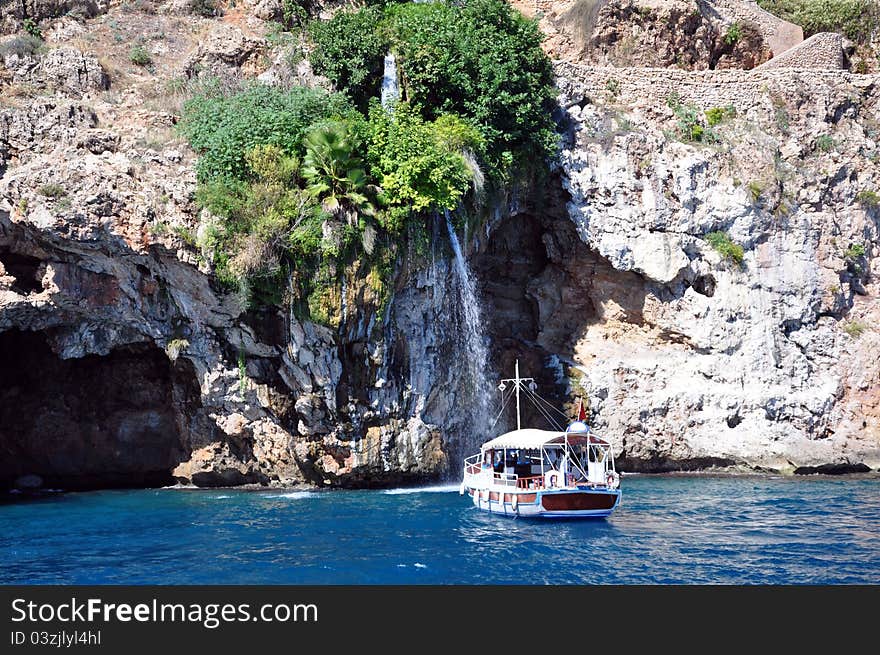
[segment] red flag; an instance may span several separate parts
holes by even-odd
[[[583,400],[579,398],[578,412],[577,419],[579,421],[586,421],[587,415],[583,404]]]

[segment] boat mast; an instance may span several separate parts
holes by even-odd
[[[515,377],[516,399],[517,421],[517,430],[521,429],[520,401],[520,387],[519,364],[517,358],[515,365]]]
[[[503,392],[506,388],[505,383],[512,383],[515,385],[516,401],[517,423],[517,430],[521,429],[520,393],[521,388],[524,383],[529,382],[533,384],[532,389],[534,389],[534,378],[521,378],[519,374],[519,363],[517,358],[515,365],[515,378],[511,379],[505,379],[501,380],[499,387]]]

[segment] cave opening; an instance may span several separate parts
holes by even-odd
[[[0,333],[0,488],[14,487],[23,478],[40,481],[43,487],[67,489],[128,488],[167,486],[175,482],[171,471],[189,455],[185,437],[188,407],[179,413],[176,407],[190,404],[187,398],[198,398],[198,385],[191,364],[180,358],[173,366],[162,349],[151,343],[129,345],[115,349],[105,356],[93,355],[72,359],[61,359],[51,348],[46,333],[13,329]]]
[[[38,274],[41,260],[35,257],[7,251],[0,253],[0,263],[8,275],[12,276],[15,280],[11,286],[12,290],[23,295],[42,291],[42,284]]]
[[[549,193],[524,211],[505,218],[495,227],[485,245],[472,259],[472,265],[479,282],[493,371],[501,378],[513,377],[515,361],[519,359],[521,376],[535,378],[538,393],[571,417],[577,389],[571,389],[569,378],[576,342],[588,323],[600,319],[591,294],[594,276],[603,262],[580,238],[565,208],[566,195],[560,185],[548,185]],[[522,426],[545,429],[557,429],[531,402],[522,402]],[[506,410],[494,432],[514,429],[516,425],[515,410]],[[555,419],[565,428],[566,419],[556,414]],[[500,391],[494,390],[495,398],[500,400]],[[495,402],[496,412],[501,402]]]

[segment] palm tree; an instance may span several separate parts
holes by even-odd
[[[321,201],[324,210],[335,216],[345,214],[349,222],[353,224],[357,222],[358,214],[373,215],[374,211],[372,204],[365,193],[368,187],[366,172],[361,168],[362,160],[354,154],[359,144],[348,124],[342,121],[335,121],[325,123],[311,131],[305,138],[304,144],[306,152],[301,173],[308,183],[307,191]]]

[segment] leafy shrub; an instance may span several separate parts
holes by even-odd
[[[57,200],[67,195],[67,193],[63,186],[55,183],[49,183],[39,187],[37,191],[40,195]]]
[[[709,127],[713,127],[719,124],[728,118],[734,118],[737,114],[735,107],[732,104],[724,107],[712,107],[704,112]]]
[[[216,0],[189,0],[187,7],[191,14],[207,18],[219,16],[221,12],[217,4]]]
[[[460,6],[442,3],[408,3],[392,6],[387,11],[392,43],[397,52],[407,99],[421,105],[425,119],[433,119],[443,114],[454,113],[468,119],[479,128],[485,141],[491,177],[502,178],[512,162],[544,161],[555,153],[557,140],[551,114],[556,98],[551,63],[540,47],[542,36],[535,21],[527,19],[502,0],[465,0]]]
[[[23,28],[26,34],[37,39],[42,40],[42,34],[41,29],[36,21],[30,18],[25,18],[23,21]]]
[[[132,64],[143,67],[148,66],[152,63],[152,58],[149,52],[140,44],[136,44],[129,50],[129,59]]]
[[[309,31],[315,47],[310,59],[316,72],[327,76],[362,109],[379,93],[385,53],[395,51],[406,99],[419,109],[426,120],[453,113],[470,120],[483,133],[489,176],[501,181],[515,162],[541,162],[554,154],[557,141],[551,115],[556,96],[550,62],[540,47],[542,37],[534,21],[528,20],[501,0],[464,0],[461,4],[432,3],[406,3],[367,7],[355,12],[340,12],[329,21],[313,23]]]
[[[856,320],[848,321],[844,326],[844,330],[851,338],[856,339],[862,335],[867,329],[868,325],[863,322]]]
[[[815,145],[817,149],[824,152],[828,152],[832,150],[835,144],[833,137],[826,134],[824,134],[817,137],[815,141]]]
[[[764,186],[761,182],[753,180],[748,183],[747,187],[753,202],[758,202],[760,199],[764,191]]]
[[[739,41],[742,36],[742,29],[738,22],[733,22],[728,28],[723,38],[724,43],[728,45],[733,45]]]
[[[288,28],[302,28],[307,24],[309,15],[309,8],[312,0],[282,0],[282,18],[284,25]]]
[[[880,205],[880,194],[872,190],[864,189],[857,194],[856,199],[865,207],[869,209],[877,209]]]
[[[261,85],[254,85],[237,94],[229,96],[213,93],[196,96],[185,104],[180,127],[196,151],[201,153],[197,166],[198,180],[205,181],[220,177],[224,178],[246,179],[250,173],[244,156],[257,145],[277,145],[284,154],[301,157],[303,153],[303,139],[310,126],[317,121],[335,116],[343,116],[351,109],[343,96],[305,87],[293,87],[287,90]]]
[[[759,6],[779,17],[799,25],[803,28],[806,38],[820,32],[841,32],[856,43],[868,43],[880,25],[880,5],[874,0],[758,0]]]
[[[711,129],[707,129],[701,122],[701,112],[695,105],[682,103],[677,93],[673,92],[667,99],[667,104],[673,111],[678,120],[676,128],[676,133],[678,137],[686,141],[699,142],[710,142],[717,141],[717,136]]]
[[[741,264],[744,258],[744,251],[742,247],[734,242],[727,233],[719,231],[709,233],[705,236],[705,240],[725,259]]]
[[[615,78],[609,78],[606,82],[606,88],[612,96],[617,96],[620,89],[620,85],[619,81]]]
[[[378,92],[383,74],[383,60],[389,46],[388,40],[380,29],[384,14],[380,7],[367,7],[355,12],[339,11],[328,21],[314,21],[309,28],[309,35],[315,46],[309,58],[315,72],[330,79],[338,90],[350,96],[358,107],[366,108],[369,98],[375,96]]]
[[[861,244],[851,244],[844,253],[844,258],[851,260],[857,259],[860,257],[864,256],[866,252],[865,247]]]
[[[0,59],[5,59],[13,55],[21,57],[31,56],[37,54],[43,46],[43,42],[41,38],[29,34],[14,37],[0,46]]]
[[[367,156],[371,172],[381,187],[380,201],[391,210],[380,219],[382,226],[393,233],[401,232],[407,215],[431,209],[454,209],[467,191],[474,173],[461,153],[466,150],[479,152],[482,147],[482,138],[475,128],[454,115],[442,115],[432,122],[424,120],[416,110],[401,103],[392,115],[374,103],[370,113],[369,130],[369,142]]]

